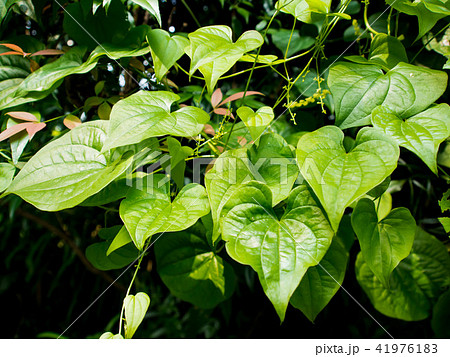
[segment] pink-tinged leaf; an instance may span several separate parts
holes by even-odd
[[[11,49],[11,50],[21,53],[23,55],[25,55],[25,53],[19,46],[12,44],[7,43],[4,43],[0,44],[1,45]]]
[[[26,129],[26,126],[30,123],[22,123],[15,125],[7,129],[1,133],[0,134],[0,141],[2,141],[16,134],[21,131]]]
[[[213,112],[216,114],[225,116],[229,116],[234,119],[234,117],[230,110],[225,108],[215,108]]]
[[[213,93],[211,97],[211,104],[213,108],[216,108],[221,101],[223,97],[223,96],[222,92],[220,88],[217,88]]]
[[[215,131],[213,127],[209,124],[205,124],[204,126],[204,130],[203,130],[206,134],[214,136],[215,135]]]
[[[0,133],[0,141],[7,139],[23,130],[26,130],[31,140],[35,134],[37,132],[43,129],[46,125],[45,123],[38,123],[32,122],[34,123],[21,123],[13,126]]]
[[[61,55],[65,53],[65,52],[60,50],[54,49],[44,49],[46,50],[41,50],[36,52],[32,54],[31,55],[31,56],[46,55]]]
[[[26,130],[29,136],[30,140],[31,140],[36,133],[46,127],[46,123],[42,122],[40,123],[27,123]]]
[[[219,105],[220,106],[229,102],[231,102],[240,99],[244,97],[244,92],[239,92],[232,95],[226,99],[222,101]],[[263,93],[255,91],[247,91],[245,94],[245,96],[256,95],[264,95]]]
[[[33,72],[40,68],[39,64],[35,61],[32,59],[30,59],[30,68],[31,72]]]
[[[18,112],[9,112],[5,114],[8,115],[13,118],[22,120],[27,121],[34,122],[38,122],[38,120],[34,114],[27,112],[16,111]]]
[[[225,152],[224,151],[224,147],[220,146],[216,146],[216,149],[221,153]]]
[[[237,136],[237,141],[240,146],[245,146],[247,144],[247,140],[246,138],[241,136]]]
[[[77,117],[73,115],[69,114],[64,120],[63,123],[67,128],[72,129],[81,124],[81,120]]]
[[[19,52],[11,51],[6,51],[8,52],[4,52],[0,54],[0,56],[9,55],[18,55],[23,56],[23,54]]]

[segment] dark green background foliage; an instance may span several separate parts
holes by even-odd
[[[289,277],[287,301],[260,283],[254,257],[237,250],[228,254],[236,236],[233,227],[248,225],[249,201],[242,192],[260,198],[266,213],[252,206],[252,214],[271,215],[287,227],[296,216],[306,215],[328,239],[314,254],[342,282],[344,287],[395,338],[450,337],[445,324],[449,311],[448,219],[448,184],[450,168],[450,148],[443,127],[450,128],[448,106],[448,32],[449,16],[424,9],[417,13],[401,1],[390,12],[383,1],[373,1],[367,8],[371,32],[364,20],[364,3],[351,1],[345,13],[352,19],[341,18],[327,37],[321,38],[324,14],[314,13],[310,22],[280,11],[264,33],[274,13],[274,0],[172,0],[159,2],[161,29],[177,33],[172,38],[151,29],[159,28],[157,17],[132,2],[118,0],[102,1],[0,0],[0,44],[15,44],[29,54],[46,49],[70,50],[70,64],[54,53],[35,56],[0,55],[0,132],[15,124],[7,112],[18,111],[31,113],[48,124],[28,142],[24,133],[0,142],[0,163],[23,170],[12,183],[7,196],[0,199],[0,302],[10,317],[2,326],[2,338],[58,337],[107,288],[106,292],[63,335],[69,338],[98,338],[105,331],[116,331],[123,299],[134,273],[134,267],[121,274],[147,244],[149,235],[156,237],[197,197],[196,209],[183,214],[186,223],[174,229],[181,232],[163,234],[143,258],[131,293],[146,292],[152,301],[135,338],[385,338],[387,333],[342,289],[335,288],[314,307],[305,298],[323,272],[306,261],[296,272],[298,279],[311,267],[298,289],[296,277]],[[32,181],[41,161],[31,158],[53,138],[46,160],[73,141],[86,139],[82,130],[96,127],[88,145],[97,150],[91,161],[108,165],[95,173],[95,181],[101,189],[125,171],[126,167],[147,167],[161,158],[130,155],[148,148],[168,152],[172,171],[171,182],[147,195],[126,185],[123,176],[111,184],[113,189],[84,200],[96,192],[78,168],[71,183],[80,196],[72,198],[70,190],[55,188],[53,200],[36,191],[46,183]],[[320,136],[341,155],[375,141],[372,153],[385,159],[385,168],[371,166],[369,172],[378,174],[352,198],[337,190],[320,193],[321,184],[312,179],[290,191],[307,155],[316,155]],[[248,83],[252,62],[239,61],[219,75],[247,72],[215,82],[204,67],[186,74],[194,61],[183,53],[189,34],[209,24],[230,26],[234,42],[247,31],[256,30],[251,39],[239,50],[231,46],[226,50],[227,60],[261,48],[261,55],[274,55],[281,59],[314,50],[314,61],[307,55],[268,67],[255,69]],[[299,161],[288,173],[289,183],[280,187],[276,169],[263,166],[260,172],[268,185],[246,181],[219,210],[223,194],[211,180],[221,175],[216,165],[205,178],[203,166],[201,185],[192,184],[194,155],[217,157],[226,146],[224,157],[257,159],[266,156]],[[392,311],[377,300],[376,289],[396,288],[410,278],[402,275],[409,267],[423,273],[424,267],[414,265],[415,256],[441,263],[438,276],[429,286],[413,286],[424,295],[417,310],[404,315]],[[373,95],[386,98],[383,107],[359,100],[360,89],[351,80],[359,75],[371,85],[380,85],[389,76],[392,87],[402,74],[416,70],[423,82],[409,78],[399,84],[419,91],[406,115],[392,109],[410,94],[390,96],[381,90]],[[440,128],[429,131],[434,148],[407,144],[404,137],[387,135],[393,122],[418,115],[442,121]],[[383,257],[371,251],[373,233],[382,244],[401,242],[390,265],[376,269]],[[108,131],[105,120],[64,136],[69,112],[84,122],[111,119]],[[190,276],[191,264],[200,256],[215,275],[211,280]],[[211,117],[203,136],[211,140],[211,131],[233,133],[198,149],[193,139]],[[142,233],[134,214],[153,211],[157,207],[164,212]],[[247,90],[261,92],[221,105],[212,93],[219,87],[224,97]],[[44,80],[30,72],[55,61]],[[285,71],[293,79],[303,74],[286,96]],[[255,237],[275,227],[268,223],[251,231]],[[133,111],[146,120],[147,129],[139,130]],[[243,163],[239,175],[255,175],[248,163]],[[170,56],[158,62],[151,59],[170,47]],[[185,119],[185,126],[170,126],[173,117]],[[3,166],[1,191],[10,184]],[[113,241],[121,247],[107,256],[106,251]],[[226,108],[232,110],[236,123],[223,114]],[[255,111],[259,123],[247,130]],[[391,196],[393,210],[382,213]],[[269,133],[256,140],[273,119]],[[341,1],[332,1],[331,11],[337,11]],[[124,223],[120,242],[114,239]],[[390,196],[377,200],[389,187]],[[297,102],[289,111],[282,105]],[[371,189],[357,204],[352,202]],[[315,214],[301,211],[307,205]],[[78,21],[95,39],[79,28]],[[0,52],[14,50],[0,45]],[[439,150],[437,164],[432,150]],[[425,19],[419,29],[417,17]],[[317,76],[323,78],[318,90]],[[148,91],[137,93],[140,85]],[[440,1],[450,10],[449,1]],[[68,16],[58,2],[74,17]]]

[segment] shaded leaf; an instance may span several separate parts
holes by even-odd
[[[376,309],[387,316],[409,321],[418,321],[427,318],[430,314],[433,305],[444,289],[450,285],[450,258],[444,245],[433,236],[427,233],[418,227],[416,233],[412,251],[408,257],[399,263],[398,267],[392,273],[388,289],[378,280],[364,260],[362,254],[358,255],[355,268],[358,281]]]
[[[131,1],[137,4],[146,10],[156,18],[160,27],[162,26],[161,23],[161,17],[160,13],[158,0],[133,0]]]
[[[229,298],[233,292],[235,284],[235,275],[232,267],[213,251],[209,246],[206,239],[189,232],[180,232],[178,233],[166,234],[155,243],[155,253],[158,271],[161,278],[173,295],[185,301],[187,301],[203,309],[209,309],[214,307],[221,302]]]
[[[318,265],[310,267],[302,279],[299,285],[291,297],[290,302],[293,306],[303,312],[308,319],[313,323],[317,316],[329,302],[342,285],[344,279],[349,257],[348,252],[337,242],[333,240],[327,252]]]
[[[393,209],[385,218],[379,220],[374,202],[368,199],[361,199],[358,202],[352,214],[352,225],[360,243],[362,257],[377,278],[384,286],[389,287],[389,282],[392,271],[396,268],[400,261],[407,257],[410,253],[414,240],[416,228],[416,224],[414,219],[408,209],[403,207]]]

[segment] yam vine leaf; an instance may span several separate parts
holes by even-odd
[[[220,231],[220,220],[223,215],[221,211],[223,207],[234,192],[239,189],[239,185],[252,180],[256,180],[265,183],[270,189],[272,193],[272,204],[275,205],[287,197],[298,175],[298,169],[294,162],[295,155],[292,149],[280,135],[270,133],[261,136],[258,146],[252,145],[250,149],[244,148],[236,149],[227,151],[215,160],[214,166],[205,176],[205,183],[211,207],[214,226],[213,241],[218,238]]]
[[[442,292],[450,286],[450,258],[444,245],[433,236],[418,227],[411,253],[407,258],[400,262],[397,268],[392,273],[389,284],[390,288],[386,288],[374,274],[360,253],[357,258],[355,267],[357,280],[376,309],[387,316],[409,321],[417,321],[425,319],[430,315],[432,307]]]
[[[313,323],[317,316],[329,302],[336,293],[342,284],[344,279],[349,256],[348,252],[334,239],[327,252],[318,265],[310,267],[302,279],[300,284],[291,297],[290,303],[296,308],[303,312],[308,319]]]
[[[231,296],[235,286],[235,275],[232,267],[210,248],[204,235],[200,236],[188,231],[166,234],[157,241],[155,245],[155,253],[158,272],[165,285],[167,286],[173,295],[185,301],[187,301],[201,308],[210,309]]]
[[[79,74],[86,73],[93,69],[97,64],[98,58],[91,57],[85,62],[83,62],[83,57],[86,52],[86,48],[74,47],[61,57],[56,60],[41,67],[37,70],[29,75],[15,87],[15,90],[8,91],[6,96],[1,97],[0,104],[0,110],[21,104],[36,101],[44,98],[60,85],[63,78],[72,74]]]
[[[444,103],[432,107],[405,120],[401,119],[390,109],[382,106],[375,108],[372,114],[372,123],[375,127],[379,128],[392,138],[401,146],[411,151],[421,158],[428,167],[437,175],[437,154],[440,144],[450,136],[450,106]]]
[[[425,35],[440,19],[450,15],[450,1],[446,0],[421,0],[417,1],[403,0],[386,0],[387,4],[391,5],[395,9],[405,14],[417,16],[418,19],[419,31],[417,38],[418,39]]]
[[[171,110],[171,105],[181,97],[171,92],[165,91],[140,91],[118,102],[114,106],[110,115],[111,126],[103,151],[105,151],[116,147],[138,143],[148,138],[167,135],[190,137],[194,136],[201,132],[205,123],[209,121],[209,115],[200,108],[189,106],[183,107],[173,112]]]
[[[275,5],[276,10],[281,8],[281,11],[290,14],[295,17],[299,20],[306,23],[313,23],[324,19],[325,14],[329,13],[331,4],[331,0],[279,0]]]
[[[8,163],[0,163],[0,193],[7,189],[10,185],[14,177],[14,176],[16,169],[14,166]]]
[[[253,30],[247,31],[240,36],[237,41],[233,43],[232,38],[232,31],[230,27],[221,25],[215,25],[201,28],[189,34],[190,45],[185,49],[186,53],[191,59],[191,63],[189,73],[191,77],[198,69],[203,75],[210,95],[220,77],[233,67],[236,62],[246,53],[251,51],[259,47],[263,44],[263,39],[260,33]]]
[[[41,210],[50,211],[55,211],[73,207],[79,204],[102,189],[115,179],[124,173],[127,168],[131,165],[133,157],[121,156],[110,163],[111,156],[109,152],[100,153],[105,141],[110,122],[99,120],[82,124],[42,148],[28,161],[10,185],[6,193],[14,193]]]
[[[161,17],[159,7],[159,0],[132,0],[132,2],[137,4],[154,16],[157,20],[160,27],[162,23],[161,21]]]
[[[210,209],[207,196],[204,187],[198,184],[188,184],[179,193],[172,203],[168,194],[154,188],[152,193],[135,189],[129,189],[126,199],[121,202],[119,210],[122,219],[134,243],[138,249],[142,250],[147,239],[154,234],[162,232],[170,232],[184,230],[191,226],[201,217],[209,213]]]
[[[303,135],[298,142],[297,151],[297,159],[301,174],[312,188],[322,204],[327,214],[332,227],[336,232],[345,209],[354,201],[385,180],[396,168],[399,155],[398,145],[391,139],[381,132],[373,128],[363,128],[358,133],[354,147],[348,154],[343,146],[344,134],[340,129],[334,126],[325,126],[313,132]]]
[[[336,114],[336,124],[342,129],[361,126],[370,124],[372,111],[379,105],[387,107],[404,120],[426,109],[443,94],[447,86],[447,74],[444,72],[416,66],[404,63],[400,63],[384,75],[379,66],[342,62],[338,62],[329,69],[328,85],[333,96]]]
[[[245,124],[249,131],[253,140],[256,141],[261,135],[274,118],[273,108],[266,106],[259,108],[255,113],[250,107],[242,106],[237,109],[237,114]]]
[[[169,33],[161,29],[153,29],[148,33],[147,38],[151,51],[155,73],[158,80],[161,81],[164,76],[175,63],[184,53],[184,48],[189,45],[189,41],[187,38],[177,35],[171,37]]]
[[[132,338],[137,329],[143,320],[148,309],[150,304],[150,299],[148,295],[142,292],[140,292],[135,295],[127,295],[124,300],[125,320],[126,321],[125,328],[125,338],[128,339]]]
[[[281,320],[284,320],[286,309],[292,295],[309,267],[318,264],[325,254],[330,244],[334,233],[321,209],[306,185],[302,185],[294,189],[288,198],[286,210],[281,219],[277,218],[272,208],[271,193],[265,186],[257,182],[250,182],[241,186],[235,197],[241,202],[234,202],[230,206],[224,219],[222,237],[226,242],[226,248],[228,253],[233,259],[242,264],[249,265],[257,272],[261,284],[266,294],[271,301]],[[258,189],[262,192],[257,195],[254,189]]]
[[[416,222],[407,208],[402,207],[393,209],[385,218],[378,220],[377,210],[373,201],[369,199],[361,199],[358,202],[351,216],[353,228],[358,238],[361,248],[361,253],[365,261],[376,277],[385,287],[389,287],[389,281],[392,271],[396,268],[400,261],[407,257],[410,253],[414,240],[416,228]]]

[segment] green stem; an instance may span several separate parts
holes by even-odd
[[[130,294],[131,288],[134,282],[138,272],[140,268],[140,265],[147,250],[151,240],[149,238],[138,260],[134,274],[127,290],[124,300],[125,302],[125,298]],[[122,329],[123,317],[125,306],[123,302],[119,322],[119,334],[121,334]]]
[[[254,70],[257,62],[258,57],[260,53],[262,45],[258,49],[256,56],[251,69],[249,77],[248,77],[246,85],[243,96],[243,105],[245,102],[245,96],[249,86],[252,76]],[[281,10],[277,9],[275,13],[272,16],[270,20],[265,29],[263,36],[263,43],[264,43],[268,30],[270,27],[272,22],[279,12]],[[234,120],[228,136],[226,141],[224,150],[226,150],[228,146],[229,141],[235,125],[236,124],[236,120]]]
[[[188,11],[194,20],[197,26],[200,27],[201,27],[201,25],[197,19],[195,15],[185,1],[186,0],[181,0],[181,1]]]
[[[393,11],[393,7],[391,7],[389,13],[387,21],[387,28],[388,34],[390,37],[391,33],[391,19]]]
[[[415,62],[414,61],[417,57],[426,47],[430,42],[445,30],[450,26],[450,22],[441,29],[441,30],[436,33],[436,35],[432,36],[422,47],[414,56],[410,62],[411,63]]]
[[[369,31],[376,35],[379,33],[373,29],[370,24],[368,20],[368,10],[369,0],[363,0],[364,4],[365,4],[364,11],[364,21],[366,26]]]

